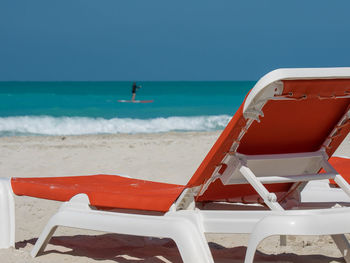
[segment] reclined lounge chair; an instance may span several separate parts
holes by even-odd
[[[350,104],[350,68],[280,69],[267,74],[256,84],[190,180],[185,186],[147,181],[111,175],[103,175],[51,178],[1,178],[0,186],[0,248],[14,246],[14,207],[13,194],[56,200],[64,202],[58,212],[50,219],[32,250],[33,258],[43,251],[57,227],[62,226],[133,235],[170,238],[175,241],[184,262],[214,262],[204,233],[249,233],[250,237],[245,259],[246,263],[253,261],[257,246],[264,238],[274,235],[331,235],[347,261],[350,263],[349,244],[343,233],[350,233],[350,208],[339,206],[325,208],[319,202],[320,209],[304,209],[299,196],[308,181],[333,179],[339,187],[336,191],[343,191],[345,196],[350,197],[349,183],[332,167],[328,160],[349,132]],[[247,209],[236,209],[236,202],[242,206],[248,203],[259,203],[261,207],[246,205]]]

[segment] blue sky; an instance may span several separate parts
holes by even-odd
[[[172,1],[162,0],[130,0],[126,1],[112,0],[0,0],[0,80],[35,81],[85,80],[89,81],[136,80],[256,80],[268,71],[281,67],[305,67],[350,66],[350,0],[327,1],[323,0],[292,1],[270,0],[248,0],[244,1],[226,0],[211,1],[203,0]]]

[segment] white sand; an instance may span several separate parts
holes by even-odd
[[[22,137],[0,138],[0,176],[4,177],[17,176],[25,177],[86,175],[99,173],[128,175],[136,178],[148,179],[156,181],[185,184],[192,175],[218,136],[218,132],[212,133],[176,133],[141,135],[119,135],[47,137]],[[43,255],[33,259],[29,254],[38,236],[46,223],[59,207],[59,202],[43,200],[27,197],[16,197],[16,249],[0,249],[0,262],[48,262],[52,263],[71,262],[182,262],[174,242],[167,239],[153,239],[64,228],[59,228]],[[280,247],[278,237],[272,237],[263,241],[255,258],[255,262],[344,262],[330,237],[299,237],[289,236],[287,247]],[[216,262],[242,262],[248,240],[248,235],[207,235]],[[349,140],[347,140],[336,154],[349,156],[350,152]]]

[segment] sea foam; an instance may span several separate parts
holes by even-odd
[[[40,116],[27,116],[5,117],[0,118],[0,136],[36,135],[73,135],[96,134],[108,134],[127,133],[131,134],[138,133],[156,133],[174,131],[211,131],[223,129],[227,124],[231,117],[227,115],[219,115],[215,116],[172,117],[162,118],[143,119],[121,118],[114,118],[110,119],[82,117],[62,117]]]

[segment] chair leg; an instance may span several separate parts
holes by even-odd
[[[280,235],[280,242],[284,242],[284,240],[288,234],[293,234],[295,231],[292,226],[294,220],[286,216],[268,216],[263,219],[255,225],[254,229],[250,236],[248,244],[244,263],[253,263],[254,258],[257,248],[261,241],[270,236],[276,235]],[[296,235],[299,233],[295,233]]]
[[[50,221],[45,227],[43,231],[35,244],[35,245],[31,252],[31,256],[34,257],[35,257],[40,254],[44,251],[52,236],[56,230],[57,228],[57,226],[50,224]],[[54,219],[54,218],[55,217],[51,218]]]
[[[287,236],[285,235],[281,235],[280,238],[280,246],[286,246],[287,244]]]
[[[31,254],[35,257],[44,250],[57,226],[63,226],[84,229],[115,233],[143,236],[170,238],[174,240],[177,245],[182,258],[185,263],[198,263],[196,262],[210,263],[214,262],[208,245],[203,232],[198,225],[201,219],[196,219],[195,214],[191,218],[184,216],[178,215],[178,213],[172,213],[162,216],[138,215],[113,212],[108,212],[91,209],[88,204],[88,198],[84,195],[80,194],[72,198],[70,202],[63,203],[60,209],[49,221],[35,245]]]
[[[13,194],[10,181],[10,178],[0,178],[0,236],[0,248],[5,248],[14,247],[15,239],[15,211]]]
[[[171,230],[170,228],[166,236],[174,240],[178,248],[184,263],[194,263],[201,262],[210,263],[214,263],[212,255],[203,231],[200,230],[201,223],[200,219],[196,218],[196,215],[192,215],[192,220],[189,220],[180,216],[174,216],[178,218],[172,222]]]
[[[331,235],[331,236],[338,248],[342,254],[346,263],[350,263],[350,245],[347,239],[344,234],[340,234],[336,235]]]
[[[320,212],[304,212],[305,214],[299,214],[268,216],[264,218],[256,224],[252,233],[251,234],[246,254],[245,263],[252,263],[257,247],[262,240],[270,236],[277,235],[331,235],[343,255],[346,262],[350,262],[349,257],[350,247],[349,243],[343,233],[350,233],[350,224],[349,226],[350,215],[348,207],[344,209],[338,208],[340,209],[330,209]]]
[[[252,233],[249,240],[245,257],[244,263],[253,263],[254,258],[255,254],[256,251],[259,244],[265,237],[266,236],[260,236],[256,234],[256,232],[255,232],[253,233]]]

